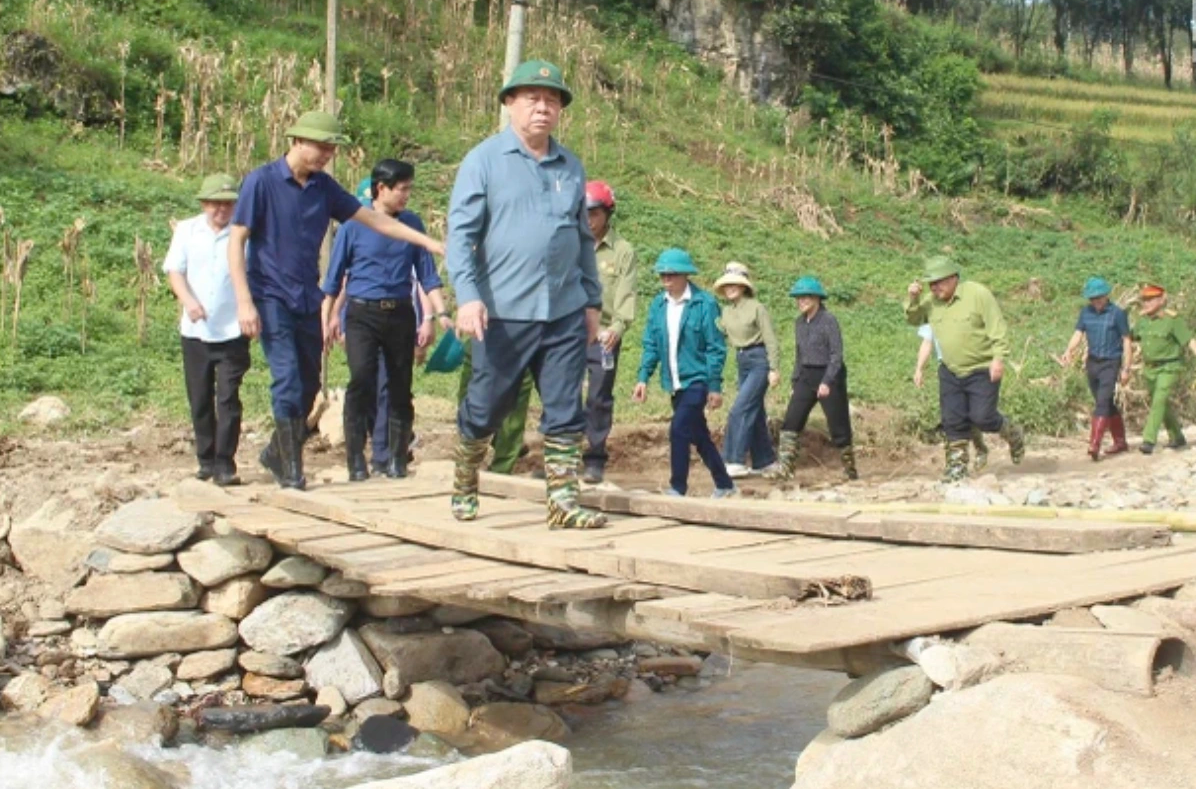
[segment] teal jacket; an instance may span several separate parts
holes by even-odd
[[[725,337],[718,325],[720,311],[717,301],[708,293],[690,283],[691,298],[682,311],[680,339],[678,345],[678,370],[682,390],[694,384],[705,384],[710,392],[721,393],[723,373],[726,357]],[[648,383],[659,364],[661,368],[661,383],[666,392],[672,393],[674,389],[669,362],[669,347],[666,318],[666,296],[662,291],[651,301],[643,338],[643,349],[638,376],[638,382]]]

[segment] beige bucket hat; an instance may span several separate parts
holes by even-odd
[[[755,295],[755,288],[751,281],[747,266],[734,260],[726,264],[723,275],[714,283],[714,291],[722,297],[725,286],[736,285],[743,287],[751,295]]]

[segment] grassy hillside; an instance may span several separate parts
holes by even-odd
[[[1007,309],[1017,350],[1006,391],[1008,408],[1037,431],[1057,434],[1072,430],[1087,398],[1078,374],[1062,375],[1053,360],[1071,333],[1083,278],[1098,273],[1125,287],[1150,278],[1180,289],[1196,285],[1196,271],[1184,237],[1147,225],[1122,226],[1103,206],[1077,199],[1024,204],[990,193],[949,200],[908,179],[876,134],[875,155],[862,169],[836,143],[802,144],[801,115],[749,106],[720,86],[721,72],[689,57],[641,18],[607,12],[599,26],[594,9],[574,11],[564,3],[560,12],[531,12],[526,52],[560,62],[577,95],[559,136],[585,160],[590,175],[612,181],[620,198],[618,226],[640,251],[642,308],[658,286],[649,265],[662,248],[676,244],[692,250],[709,284],[729,259],[748,263],[783,333],[787,373],[792,364],[792,303],[784,296],[795,277],[809,272],[823,278],[845,331],[852,397],[893,415],[879,430],[910,432],[933,425],[934,391],[916,391],[909,381],[918,341],[903,319],[899,300],[927,254],[957,255],[969,276],[992,285]],[[74,408],[73,427],[99,430],[150,416],[182,421],[186,413],[175,327],[176,307],[164,281],[145,287],[146,337],[138,341],[136,239],[150,243],[156,268],[170,239],[169,221],[196,211],[191,196],[203,172],[220,168],[242,173],[282,152],[281,130],[319,93],[324,4],[309,1],[79,0],[64,5],[9,0],[0,12],[0,33],[31,29],[58,45],[69,71],[118,101],[124,76],[124,142],[119,108],[103,123],[83,124],[0,97],[0,201],[11,237],[35,241],[23,287],[20,323],[14,337],[9,306],[0,340],[0,431],[17,430],[15,412],[39,392],[61,393]],[[500,3],[440,2],[344,1],[340,101],[354,144],[337,159],[336,176],[350,186],[381,156],[406,156],[419,164],[414,206],[440,234],[456,161],[495,127],[503,44]],[[620,419],[662,417],[668,404],[658,389],[640,410],[627,401],[640,353],[632,341],[620,370]],[[267,372],[259,356],[245,388],[250,415],[268,415]],[[449,398],[456,380],[419,375],[417,391]],[[77,217],[86,221],[69,267],[58,244]],[[345,381],[343,357],[336,356],[332,382]],[[786,392],[770,393],[772,410],[781,410]]]

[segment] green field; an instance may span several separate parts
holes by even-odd
[[[1196,124],[1196,92],[1137,86],[1092,84],[1064,79],[1049,79],[1006,74],[992,74],[984,76],[984,89],[980,96],[981,116],[998,126],[1003,133],[1028,132],[1039,134],[1063,134],[1072,125],[1088,122],[1096,111],[1114,112],[1114,120],[1109,132],[1118,139],[1153,142],[1169,142],[1180,127]]]
[[[1083,279],[1096,273],[1118,283],[1120,295],[1147,278],[1184,291],[1196,286],[1195,262],[1186,237],[1152,224],[1124,226],[1104,204],[1066,196],[1027,203],[985,191],[954,198],[912,188],[905,172],[858,168],[834,143],[801,144],[802,134],[786,135],[786,116],[771,107],[753,107],[723,87],[720,72],[687,55],[644,19],[603,26],[593,9],[529,19],[528,53],[560,62],[577,96],[560,133],[596,177],[611,181],[619,196],[618,227],[640,252],[641,319],[658,285],[649,267],[658,251],[677,244],[693,252],[709,285],[729,259],[748,263],[782,332],[786,375],[793,365],[792,303],[784,296],[796,276],[821,276],[845,331],[852,397],[880,416],[858,426],[862,443],[915,435],[936,423],[933,387],[920,392],[909,382],[919,341],[902,319],[901,297],[929,254],[956,255],[970,276],[991,285],[1007,308],[1016,350],[1005,390],[1006,407],[1038,433],[1065,434],[1083,423],[1088,395],[1077,371],[1064,374],[1053,361],[1072,331]],[[115,90],[124,69],[130,107],[123,149],[117,122],[86,126],[0,99],[0,199],[12,237],[36,242],[23,287],[21,319],[14,339],[10,317],[0,336],[0,432],[23,431],[14,418],[20,407],[41,392],[59,393],[73,406],[71,429],[106,430],[151,418],[179,422],[186,418],[173,298],[162,281],[148,290],[146,339],[138,341],[135,239],[148,241],[158,266],[170,237],[169,221],[196,211],[191,196],[203,172],[223,168],[241,173],[279,153],[284,125],[318,96],[323,20],[318,9],[281,1],[239,5],[239,16],[224,18],[199,2],[131,3],[126,15],[103,13],[88,0],[66,5],[13,2],[0,9],[0,33],[33,28],[61,46],[66,60]],[[336,176],[351,186],[382,156],[409,156],[419,167],[413,207],[441,234],[456,161],[495,127],[503,41],[500,24],[456,0],[442,3],[354,4],[342,28],[341,111],[355,142],[338,159]],[[633,336],[619,373],[620,420],[664,418],[669,404],[655,384],[648,405],[635,409],[628,401],[640,350]],[[259,355],[245,385],[248,417],[268,416],[267,373]],[[77,216],[86,221],[73,274],[66,274],[59,240]],[[1052,84],[989,77],[992,88],[1040,98]],[[456,380],[420,374],[418,392],[450,400]],[[1152,94],[1137,111],[1196,112],[1187,93],[1171,106]],[[1083,95],[1079,86],[1056,101],[1127,101],[1128,94]],[[330,381],[343,385],[347,373],[336,355]],[[155,102],[163,89],[174,93],[165,100],[160,134]],[[784,390],[769,394],[773,413],[783,408]]]

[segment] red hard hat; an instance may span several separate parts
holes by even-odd
[[[601,207],[605,208],[609,211],[615,210],[615,196],[613,190],[606,182],[598,180],[599,181],[589,181],[586,185],[586,209]]]

